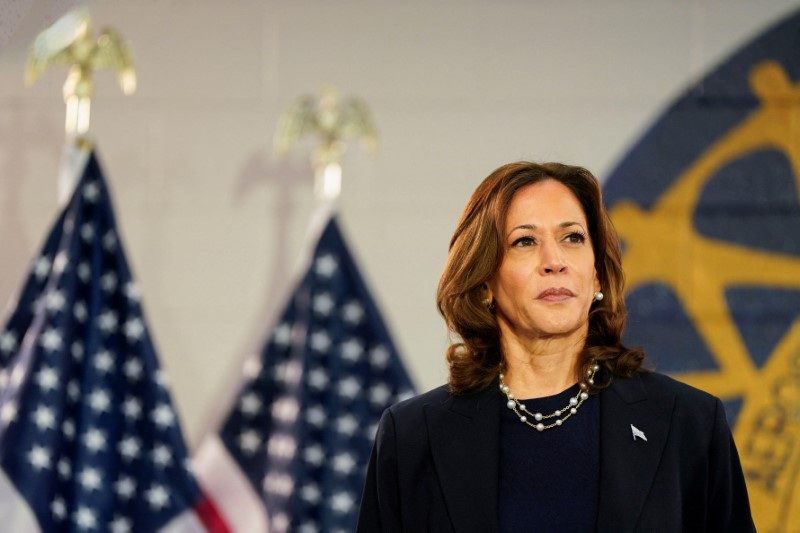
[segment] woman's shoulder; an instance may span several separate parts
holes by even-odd
[[[394,415],[407,415],[415,413],[421,413],[426,405],[444,405],[451,401],[452,396],[447,385],[443,385],[426,392],[417,395],[392,405],[389,409]]]
[[[674,397],[676,407],[698,411],[698,413],[713,414],[721,405],[720,400],[715,396],[705,391],[689,385],[662,373],[649,371],[641,371],[630,378],[615,377],[612,386],[623,398],[634,398],[638,396],[644,398],[655,399],[661,397]]]

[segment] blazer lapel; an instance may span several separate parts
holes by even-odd
[[[667,439],[675,397],[671,394],[655,395],[646,388],[639,376],[628,379],[616,378],[608,390],[601,393],[600,486],[597,531],[625,532],[634,530],[657,470]]]
[[[428,405],[425,412],[433,460],[449,515],[456,531],[493,532],[498,530],[499,422],[501,410],[502,395],[492,386],[482,392],[471,396],[455,396],[442,405]]]

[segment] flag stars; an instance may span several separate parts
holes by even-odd
[[[48,392],[57,389],[59,381],[58,375],[53,367],[43,366],[40,371],[36,375],[36,382],[44,392]]]
[[[151,420],[163,430],[169,427],[174,423],[175,415],[170,406],[166,404],[159,404],[151,413]]]
[[[314,388],[318,390],[324,390],[327,386],[329,382],[329,378],[327,372],[322,368],[313,368],[309,373],[308,376],[309,385]]]
[[[151,458],[154,464],[159,467],[164,468],[172,464],[172,453],[169,447],[163,444],[159,444],[154,447],[151,453]]]
[[[353,507],[355,503],[354,499],[348,493],[344,492],[337,492],[332,498],[330,503],[331,509],[335,512],[339,514],[345,514],[349,512]]]
[[[102,479],[98,469],[90,467],[87,467],[82,470],[78,476],[78,481],[83,488],[88,491],[99,490],[102,484]]]
[[[162,485],[156,484],[145,492],[145,496],[152,509],[157,511],[165,507],[169,502],[169,494],[165,488]]]
[[[355,433],[359,426],[358,420],[351,414],[347,414],[337,419],[336,424],[336,430],[340,433],[346,435],[351,436]]]
[[[88,262],[80,262],[76,270],[77,274],[79,278],[82,282],[86,283],[90,280],[92,276],[91,272],[91,268]]]
[[[312,521],[306,521],[301,524],[297,530],[298,533],[316,533],[320,530],[319,526],[316,522]]]
[[[67,509],[64,500],[60,497],[56,497],[52,502],[50,508],[54,518],[58,521],[63,521],[67,516]]]
[[[363,308],[359,302],[352,300],[343,306],[342,311],[344,320],[352,325],[356,325],[362,321],[365,312]]]
[[[141,362],[138,358],[132,357],[125,362],[123,366],[123,371],[130,381],[137,381],[141,378],[143,371],[143,366]]]
[[[70,461],[66,457],[62,457],[57,464],[57,469],[61,477],[66,480],[70,478],[72,474],[72,470]]]
[[[99,414],[99,413],[110,412],[110,406],[111,402],[109,393],[103,389],[95,389],[89,396],[89,404],[92,409]]]
[[[63,344],[62,336],[61,335],[57,328],[51,327],[45,330],[40,339],[40,343],[45,350],[51,353],[62,348]]]
[[[44,280],[50,272],[52,264],[50,259],[45,256],[41,256],[34,262],[33,273],[34,275],[40,282]]]
[[[0,420],[8,424],[16,419],[18,410],[17,404],[12,401],[4,404],[0,409]]]
[[[53,264],[53,271],[58,274],[62,274],[66,269],[69,264],[69,259],[68,255],[65,251],[61,251],[56,254]]]
[[[110,372],[114,367],[114,360],[109,351],[105,350],[99,352],[95,355],[93,363],[95,368],[100,372],[104,374]]]
[[[110,252],[114,251],[118,242],[117,236],[113,229],[109,229],[103,237],[102,244],[105,249]]]
[[[6,354],[10,354],[16,349],[17,345],[17,338],[14,332],[10,331],[4,331],[0,336],[0,352]]]
[[[141,417],[142,406],[140,401],[134,397],[129,397],[122,403],[122,411],[125,417],[135,421]]]
[[[92,509],[84,506],[80,506],[74,516],[74,520],[79,529],[86,530],[95,529],[97,525],[95,513]]]
[[[357,464],[353,457],[350,453],[345,452],[337,455],[333,458],[333,469],[336,471],[346,475],[351,473],[355,468]]]
[[[272,520],[270,529],[276,533],[279,533],[288,531],[291,524],[291,522],[287,514],[282,512],[275,515]]]
[[[386,367],[388,363],[390,358],[390,354],[387,348],[383,345],[379,345],[370,351],[370,361],[373,366],[377,368],[381,369]]]
[[[284,422],[290,423],[296,420],[299,410],[299,406],[296,400],[291,397],[282,397],[275,402],[272,407],[272,414],[275,418]]]
[[[296,444],[295,439],[287,435],[278,433],[269,438],[267,445],[267,451],[270,456],[279,458],[290,459],[295,456]]]
[[[118,285],[118,279],[115,273],[113,271],[105,274],[100,278],[100,285],[103,290],[107,293],[111,293],[115,291]]]
[[[342,357],[346,360],[351,362],[355,362],[359,360],[364,351],[363,345],[355,338],[351,338],[341,345],[341,349]]]
[[[286,361],[275,365],[273,370],[274,372],[273,376],[276,381],[291,384],[298,384],[302,376],[303,370],[301,363],[297,361]]]
[[[133,281],[128,281],[123,288],[123,293],[129,301],[135,302],[139,302],[141,298],[141,292],[139,287],[137,283]]]
[[[325,459],[325,453],[322,447],[318,444],[314,444],[305,448],[303,456],[306,462],[312,465],[317,467],[322,465]]]
[[[368,396],[371,403],[377,406],[385,406],[390,398],[392,394],[390,389],[383,383],[379,383],[372,386],[369,390]]]
[[[62,432],[68,440],[72,440],[75,436],[75,426],[74,422],[70,419],[66,419],[62,424]]]
[[[316,427],[321,427],[325,424],[326,420],[326,414],[324,409],[320,406],[313,406],[306,410],[306,421]]]
[[[288,475],[276,472],[269,472],[264,478],[263,483],[264,491],[281,496],[287,496],[291,494],[294,486],[294,480]]]
[[[259,413],[263,405],[261,399],[256,393],[251,391],[244,395],[240,400],[240,409],[243,414],[250,416],[254,416]]]
[[[88,222],[82,225],[80,229],[80,235],[83,240],[88,243],[91,242],[95,235],[94,227]]]
[[[136,488],[136,484],[133,479],[129,476],[122,475],[115,483],[114,486],[114,490],[120,498],[127,501],[135,494]]]
[[[83,301],[77,301],[73,307],[73,315],[80,323],[84,323],[88,317],[88,311],[86,305]]]
[[[166,374],[163,370],[159,368],[154,371],[153,375],[154,381],[159,387],[164,388],[168,387],[168,380]]]
[[[108,524],[110,533],[130,533],[132,530],[132,525],[130,519],[121,516],[117,516]]]
[[[124,327],[124,333],[129,342],[133,342],[137,341],[141,339],[144,333],[145,329],[143,322],[138,316],[125,322]]]
[[[96,453],[105,450],[107,441],[105,432],[97,428],[90,428],[85,434],[83,439],[86,446],[91,452]]]
[[[311,348],[318,352],[327,353],[331,345],[331,341],[329,335],[324,331],[318,331],[311,334],[310,344]]]
[[[84,352],[84,348],[82,344],[78,341],[77,341],[72,344],[71,349],[71,353],[73,357],[76,362],[81,362],[83,358]]]
[[[320,502],[322,495],[317,484],[313,483],[310,483],[303,486],[300,491],[300,497],[311,504],[316,504]]]
[[[91,182],[84,185],[82,192],[84,199],[91,203],[96,202],[99,197],[100,193],[100,188],[97,182]]]
[[[258,378],[261,373],[263,366],[259,358],[258,354],[253,354],[246,359],[243,368],[242,372],[244,377],[248,380],[254,380]]]
[[[263,442],[260,434],[256,431],[251,429],[241,432],[238,438],[238,443],[241,450],[249,455],[251,455],[258,451]]]
[[[67,394],[70,400],[74,402],[80,398],[81,391],[79,383],[77,380],[73,379],[68,382],[67,387]]]
[[[292,328],[290,324],[284,322],[279,325],[275,330],[273,337],[273,342],[278,346],[283,347],[287,347],[291,344],[292,336]]]
[[[55,421],[55,417],[52,409],[44,405],[39,405],[33,414],[33,418],[34,422],[41,432],[49,429],[55,429],[56,425]]]
[[[37,472],[51,467],[51,460],[50,451],[46,447],[34,444],[28,455],[28,459],[32,466]]]
[[[361,390],[361,386],[358,380],[354,376],[350,376],[339,382],[338,389],[338,393],[342,396],[349,399],[353,399],[359,394]]]
[[[47,309],[53,313],[57,313],[63,310],[65,305],[66,301],[65,297],[62,291],[58,290],[51,292],[47,297],[47,301],[46,305]]]
[[[97,325],[100,330],[107,334],[112,333],[116,331],[118,326],[118,318],[116,313],[112,310],[106,310],[98,316],[97,321]]]
[[[133,436],[127,436],[120,441],[118,445],[118,451],[125,461],[131,461],[138,458],[140,454],[141,446],[140,440]]]
[[[314,296],[312,307],[315,313],[317,313],[323,316],[328,316],[335,305],[335,302],[327,292]]]
[[[324,254],[315,261],[315,272],[320,276],[326,278],[330,278],[336,271],[338,267],[338,263],[332,254]]]

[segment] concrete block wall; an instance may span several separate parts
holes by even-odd
[[[282,305],[313,207],[311,170],[303,149],[279,160],[270,149],[277,118],[299,94],[316,93],[327,83],[366,100],[373,111],[381,142],[379,153],[370,156],[353,145],[346,155],[340,212],[343,229],[420,391],[445,382],[443,352],[449,337],[434,305],[434,293],[455,222],[475,185],[498,165],[517,159],[558,160],[586,166],[603,178],[650,123],[689,82],[798,6],[792,1],[653,0],[464,2],[451,0],[394,2],[355,1],[140,1],[88,2],[98,27],[113,25],[131,42],[139,79],[137,94],[124,98],[110,73],[99,72],[91,125],[113,193],[124,244],[142,290],[146,314],[190,444],[196,445],[218,405],[236,381],[243,357],[265,336],[269,318]],[[22,83],[27,50],[36,34],[76,3],[71,1],[16,0],[0,6],[0,303],[12,298],[57,211],[56,178],[63,141],[62,69],[54,68],[30,88]]]

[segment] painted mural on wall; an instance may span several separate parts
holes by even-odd
[[[723,398],[746,475],[755,521],[760,532],[800,531],[800,241],[800,11],[780,21],[694,84],[666,110],[611,174],[605,185],[606,202],[623,242],[629,314],[628,344],[645,346],[652,367]]]

